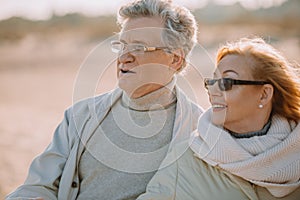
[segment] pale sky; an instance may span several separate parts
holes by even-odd
[[[64,15],[68,13],[72,13],[77,12],[82,13],[89,16],[96,16],[108,14],[115,14],[120,6],[125,3],[132,0],[0,0],[0,20],[6,19],[15,16],[25,17],[26,18],[36,20],[43,20],[47,19],[51,17],[54,12],[57,15]],[[213,2],[217,4],[226,5],[234,4],[239,1],[244,7],[249,9],[266,8],[273,6],[279,6],[287,0],[173,0],[173,2],[177,4],[182,5],[190,9],[200,8],[205,6],[209,2]]]

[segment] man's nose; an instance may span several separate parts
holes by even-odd
[[[121,63],[126,64],[124,63],[129,63],[134,62],[135,58],[132,54],[129,53],[131,52],[125,51],[121,52],[118,56],[118,61]]]

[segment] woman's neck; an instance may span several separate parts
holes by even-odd
[[[242,133],[237,133],[227,129],[227,130],[233,137],[238,138],[249,138],[255,136],[261,136],[266,135],[268,131],[271,126],[271,120],[267,120],[269,121],[263,126],[263,128],[257,131],[254,131]]]
[[[273,114],[271,108],[269,109],[265,108],[264,110],[260,110],[259,113],[257,113],[251,117],[251,116],[243,119],[239,119],[234,121],[228,122],[227,123],[225,122],[223,126],[224,128],[225,129],[238,134],[243,134],[251,132],[256,132],[262,130],[264,127],[270,120]]]

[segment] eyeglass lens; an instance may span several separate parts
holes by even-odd
[[[231,89],[232,87],[232,85],[233,83],[231,79],[206,79],[205,82],[205,88],[208,89],[208,86],[212,86],[213,85],[217,82],[218,82],[218,86],[221,91],[227,91]]]
[[[127,44],[120,42],[112,42],[111,45],[112,51],[115,53],[121,54],[127,52],[135,53],[136,54],[140,54],[144,53],[144,51],[145,47],[141,44]]]

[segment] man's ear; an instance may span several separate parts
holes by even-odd
[[[184,63],[185,55],[183,50],[181,49],[177,49],[172,51],[172,61],[170,65],[171,68],[175,71],[179,71],[182,67],[182,66]]]
[[[270,84],[267,84],[263,85],[261,92],[260,103],[260,104],[265,105],[272,101],[274,90],[273,86]]]

